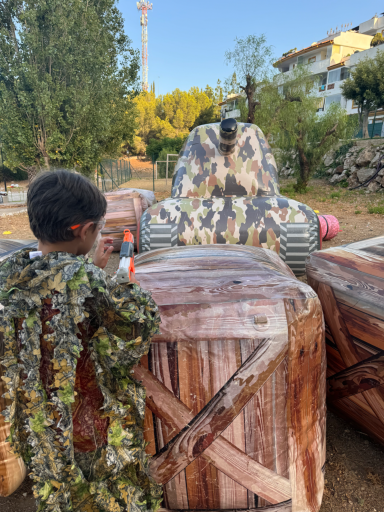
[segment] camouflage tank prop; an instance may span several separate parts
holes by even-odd
[[[139,252],[175,246],[217,244],[234,244],[261,247],[276,252],[297,275],[305,274],[305,259],[311,252],[320,249],[319,222],[317,216],[310,207],[281,195],[275,159],[261,130],[255,125],[247,123],[238,123],[233,119],[227,119],[219,123],[199,126],[191,132],[180,154],[173,178],[172,197],[150,207],[141,217],[140,226]]]

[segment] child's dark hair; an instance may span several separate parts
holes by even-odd
[[[30,226],[36,238],[45,242],[54,243],[74,240],[74,235],[69,227],[89,221],[97,222],[105,215],[107,207],[106,199],[96,186],[82,175],[63,170],[41,172],[30,185],[27,196],[27,206]]]

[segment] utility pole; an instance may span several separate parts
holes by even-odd
[[[140,21],[142,28],[142,91],[148,91],[148,27],[148,15],[147,17],[148,10],[152,10],[153,5],[146,0],[140,0],[137,4],[137,9],[141,11]]]

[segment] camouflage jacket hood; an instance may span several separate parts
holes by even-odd
[[[145,389],[130,377],[131,368],[147,353],[151,337],[157,332],[160,319],[157,308],[149,293],[134,285],[117,286],[90,260],[67,253],[57,252],[30,260],[28,250],[22,250],[0,264],[0,333],[4,340],[4,356],[1,362],[5,369],[3,379],[8,390],[5,397],[10,403],[3,413],[7,421],[11,422],[11,443],[13,449],[31,469],[35,483],[34,492],[40,510],[61,511],[140,511],[157,508],[161,498],[160,489],[148,478],[148,464],[142,430],[145,406]]]

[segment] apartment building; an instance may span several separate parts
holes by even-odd
[[[372,58],[380,50],[384,51],[384,45],[371,48],[371,41],[376,33],[384,33],[384,13],[380,16],[376,15],[371,19],[350,30],[332,33],[326,38],[322,39],[303,49],[294,51],[281,57],[274,65],[281,73],[290,73],[298,64],[307,64],[312,74],[317,78],[319,102],[319,111],[325,111],[330,104],[336,102],[346,109],[348,114],[355,114],[358,110],[356,105],[350,100],[346,100],[341,93],[341,86],[343,82],[350,74],[351,69],[361,60],[367,57]],[[370,113],[369,124],[375,123],[374,134],[380,134],[384,129],[384,111],[383,109]]]

